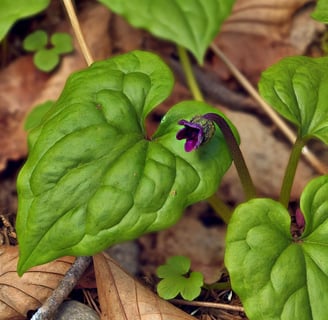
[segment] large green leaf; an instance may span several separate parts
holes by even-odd
[[[318,0],[314,11],[311,16],[315,19],[322,22],[327,23],[328,23],[328,4],[327,0]]]
[[[51,0],[28,0],[30,1],[22,0],[0,0],[0,42],[4,38],[8,31],[14,23],[18,20],[38,13],[45,9],[49,4]]]
[[[98,0],[102,3],[115,12],[125,17],[133,26],[147,30],[156,36],[171,41],[188,49],[194,54],[199,63],[202,63],[204,55],[209,45],[217,34],[223,22],[229,15],[235,0],[187,0],[133,0]]]
[[[260,94],[270,103],[275,110],[298,127],[299,131],[299,136],[305,140],[313,137],[317,138],[328,144],[328,110],[327,106],[328,96],[328,58],[312,58],[299,56],[297,57],[289,57],[284,59],[267,69],[262,75],[259,85]]]
[[[218,111],[204,103],[192,101],[183,102],[173,107],[165,117],[152,139],[148,139],[144,124],[145,118],[152,109],[169,95],[173,85],[173,77],[168,67],[154,54],[136,51],[104,61],[95,63],[89,68],[74,74],[69,78],[60,98],[46,114],[39,126],[33,129],[29,135],[29,156],[17,179],[19,204],[17,227],[20,250],[18,270],[20,275],[33,265],[41,264],[64,255],[92,255],[115,243],[135,238],[145,233],[162,229],[174,224],[179,218],[187,205],[210,196],[215,192],[222,176],[231,164],[231,157],[221,133],[218,129],[211,141],[193,152],[186,153],[183,146],[185,142],[176,140],[175,135],[181,127],[177,122],[183,118],[188,120],[199,114]]]
[[[241,299],[250,320],[289,320],[293,319],[302,320],[327,320],[328,292],[328,176],[321,176],[308,184],[301,197],[301,210],[304,214],[306,227],[301,237],[295,239],[291,236],[290,227],[290,217],[288,212],[281,204],[269,199],[255,199],[239,206],[235,211],[228,228],[225,262],[230,274],[232,286]]]

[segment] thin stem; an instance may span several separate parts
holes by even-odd
[[[207,113],[204,117],[215,122],[220,128],[229,147],[238,174],[247,200],[251,199],[256,197],[256,190],[250,175],[243,156],[233,133],[230,127],[222,116],[214,113]]]
[[[207,201],[211,206],[214,210],[225,223],[228,224],[232,215],[232,211],[231,210],[219,197],[214,194],[214,195],[207,199]]]
[[[240,312],[244,312],[244,308],[240,306],[236,305],[232,305],[220,303],[213,302],[193,301],[189,301],[177,299],[171,299],[170,302],[175,304],[182,305],[194,306],[201,307],[214,308],[232,311]]]
[[[179,56],[184,72],[188,86],[195,100],[204,101],[203,95],[200,90],[194,75],[190,61],[190,60],[186,51],[182,46],[177,46]],[[220,217],[225,223],[228,223],[232,215],[232,213],[229,207],[218,197],[218,196],[214,195],[207,199],[208,202],[214,210]]]
[[[211,284],[204,284],[203,287],[208,290],[218,290],[222,291],[223,290],[227,290],[231,289],[231,285],[230,281],[225,281],[227,282],[218,282]]]
[[[94,61],[94,60],[86,43],[82,32],[80,26],[76,13],[71,0],[63,0],[64,5],[70,21],[76,37],[81,49],[82,53],[87,64],[89,67]]]
[[[190,61],[187,53],[185,49],[186,48],[180,47],[182,46],[177,46],[179,56],[185,75],[188,86],[195,100],[202,101],[204,101],[204,99],[201,92],[199,88],[196,80],[194,76]]]
[[[294,144],[292,149],[287,167],[285,173],[282,185],[279,202],[280,201],[287,209],[287,207],[289,203],[290,195],[295,175],[297,167],[305,142],[303,139],[297,139]]]

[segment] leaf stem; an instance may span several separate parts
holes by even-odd
[[[256,190],[250,175],[245,161],[235,137],[230,127],[224,118],[218,114],[214,113],[207,113],[204,117],[215,122],[220,128],[229,147],[239,177],[247,200],[251,199],[256,197]]]
[[[289,203],[290,195],[294,179],[298,163],[301,156],[303,147],[304,147],[305,143],[304,139],[298,138],[297,138],[293,146],[290,156],[288,164],[286,168],[284,178],[282,184],[279,202],[287,208]]]
[[[185,75],[188,86],[195,100],[200,101],[204,101],[204,99],[201,92],[199,88],[192,69],[191,65],[190,60],[186,51],[186,49],[178,45],[177,48],[179,56]]]
[[[215,121],[220,128],[230,149],[233,159],[247,199],[255,198],[256,194],[256,191],[244,159],[234,135],[229,126],[226,122],[225,119],[216,114],[210,114],[214,117],[211,120]],[[186,78],[189,88],[195,100],[205,101],[199,88],[192,69],[190,61],[185,48],[177,46],[179,56]],[[214,195],[208,199],[208,201],[212,207],[223,220],[224,222],[228,223],[232,214],[230,209],[217,197]]]
[[[178,45],[177,48],[179,56],[184,72],[188,86],[195,100],[200,101],[204,101],[203,96],[196,80],[192,68],[186,49]],[[227,224],[232,216],[232,212],[230,208],[215,194],[207,199],[208,202],[220,218]]]
[[[227,290],[231,289],[231,285],[230,281],[225,281],[227,282],[218,282],[211,284],[204,284],[203,287],[208,290]]]
[[[207,201],[214,210],[225,223],[228,224],[232,215],[232,212],[230,208],[215,194],[208,198]]]

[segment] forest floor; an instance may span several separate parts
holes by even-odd
[[[17,23],[1,46],[0,61],[2,67],[0,71],[0,225],[0,282],[6,278],[8,271],[15,271],[18,253],[17,241],[14,227],[17,208],[16,177],[27,156],[27,135],[23,128],[24,120],[29,112],[40,103],[58,98],[67,78],[72,72],[87,67],[76,41],[74,53],[63,56],[59,67],[49,74],[38,71],[32,62],[32,55],[22,50],[22,41],[31,32],[38,29],[46,30],[50,34],[57,31],[73,33],[60,1],[53,1],[44,13]],[[262,71],[285,56],[296,55],[307,55],[315,57],[324,55],[322,40],[326,32],[325,26],[311,19],[310,14],[313,9],[313,1],[300,0],[286,1],[267,0],[264,7],[262,0],[238,0],[231,16],[224,24],[220,33],[214,41],[255,88]],[[278,128],[239,83],[222,61],[209,49],[203,66],[194,65],[197,79],[207,102],[223,111],[236,126],[242,138],[241,147],[260,196],[278,198],[280,186],[290,151],[290,145]],[[206,283],[225,282],[228,276],[224,266],[224,242],[226,226],[205,201],[187,208],[180,222],[168,230],[144,236],[133,242],[117,246],[108,251],[120,264],[148,287],[154,289],[158,280],[155,275],[155,269],[173,255],[186,255],[192,260],[192,270],[201,271],[204,275]],[[193,99],[184,81],[182,70],[177,58],[176,47],[171,43],[154,38],[148,32],[136,29],[95,1],[85,0],[78,3],[78,16],[87,43],[95,60],[100,60],[136,49],[152,51],[160,55],[174,71],[176,82],[172,95],[153,112],[146,122],[149,135],[154,132],[163,116],[170,107],[180,101]],[[227,287],[227,289],[204,291],[198,300],[229,305],[236,308],[227,309],[193,305],[179,307],[199,319],[246,319],[238,297]],[[23,299],[22,291],[31,295],[27,282],[22,284],[16,275],[5,279],[11,283],[10,299],[17,304],[17,310],[7,312],[17,319],[24,319],[23,312],[36,309],[48,291],[35,298],[38,303]],[[243,201],[243,194],[235,171],[232,167],[223,179],[218,195],[232,208]],[[96,309],[99,304],[99,294],[91,266],[88,274],[70,296]],[[310,179],[316,176],[316,172],[305,160],[299,166],[292,193],[292,201],[297,203],[302,190]],[[327,162],[328,152],[319,145],[314,144],[310,147],[322,161]],[[0,311],[4,307],[8,298],[0,289]],[[43,281],[57,283],[58,277],[52,280],[50,272]],[[2,316],[0,312],[0,320],[11,318]],[[59,271],[65,273],[66,265]],[[33,277],[34,285],[39,280]],[[38,272],[46,272],[46,268]]]

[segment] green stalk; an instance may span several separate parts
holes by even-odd
[[[185,49],[181,46],[177,46],[179,56],[184,72],[188,86],[195,100],[200,101],[204,101],[203,96],[199,88],[193,72],[189,57]],[[232,215],[232,211],[230,209],[218,196],[214,194],[214,195],[207,199],[208,202],[219,217],[226,223],[228,223]]]
[[[225,138],[230,150],[235,165],[244,190],[245,195],[247,199],[250,199],[256,197],[256,190],[253,183],[244,159],[237,142],[229,126],[226,122],[225,119],[214,113],[210,115],[215,115],[215,121],[220,128]],[[189,58],[185,49],[181,46],[177,46],[179,56],[186,78],[187,83],[189,88],[193,95],[194,99],[200,101],[204,101],[202,94],[197,84],[191,65]],[[231,216],[231,210],[220,200],[217,197],[213,196],[208,199],[209,202],[213,208],[222,219],[226,222],[228,222]]]
[[[227,224],[228,224],[232,215],[232,211],[231,210],[218,196],[214,194],[209,199],[208,197],[207,201],[214,210],[223,221]]]
[[[291,191],[295,175],[298,163],[302,153],[302,150],[305,144],[304,140],[298,137],[293,146],[285,173],[281,189],[279,202],[287,208],[288,207]]]
[[[204,284],[203,287],[208,290],[216,290],[220,291],[227,290],[231,289],[231,285],[230,281],[225,281],[227,282],[218,282],[211,284]]]
[[[215,113],[209,113],[204,116],[205,118],[213,121],[219,126],[231,153],[234,164],[236,168],[247,200],[251,199],[256,197],[256,190],[250,175],[246,164],[243,156],[240,149],[235,137],[230,127],[227,123],[225,119],[221,116]]]
[[[188,86],[195,100],[200,101],[204,101],[204,99],[196,81],[191,65],[190,60],[186,51],[185,48],[181,47],[182,46],[177,46],[179,56],[184,72]]]

